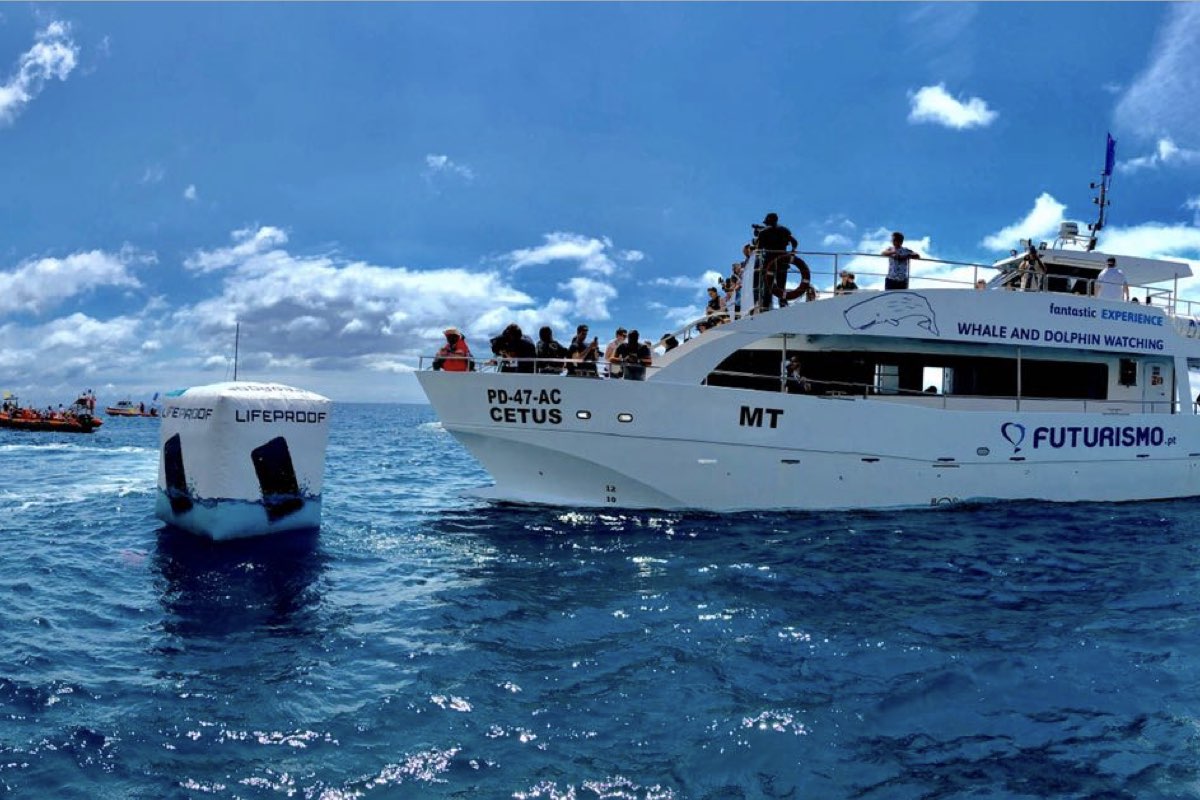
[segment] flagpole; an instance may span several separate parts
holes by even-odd
[[[1098,217],[1096,222],[1089,226],[1091,233],[1087,248],[1089,252],[1095,249],[1097,242],[1097,235],[1104,227],[1106,211],[1108,204],[1107,196],[1111,181],[1115,160],[1115,147],[1116,141],[1109,132],[1106,137],[1106,152],[1104,168],[1099,185],[1092,183],[1092,189],[1099,188],[1099,196],[1093,200],[1098,206]]]

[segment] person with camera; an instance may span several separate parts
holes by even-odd
[[[505,372],[530,373],[534,372],[534,364],[536,357],[536,347],[530,338],[524,335],[518,324],[512,323],[498,336],[491,339],[491,346],[493,354],[502,359],[500,371]]]
[[[798,242],[787,227],[778,224],[778,215],[773,212],[766,214],[762,225],[754,225],[756,250],[759,250],[761,267],[756,275],[756,286],[761,288],[756,293],[756,306],[761,310],[771,309],[773,298],[779,298],[781,308],[787,305],[785,290],[788,268],[792,261],[793,252],[798,248]]]
[[[599,346],[598,337],[594,337],[590,343],[587,340],[589,330],[588,326],[580,324],[577,328],[577,332],[568,347],[568,356],[571,361],[567,366],[567,375],[586,377],[599,377],[596,364],[599,354]]]
[[[646,369],[651,365],[652,357],[649,346],[641,342],[638,330],[630,330],[628,334],[626,341],[617,347],[612,361],[621,365],[624,379],[629,380],[645,380]]]

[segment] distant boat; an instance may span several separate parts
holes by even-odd
[[[158,408],[154,406],[147,407],[144,403],[135,403],[131,400],[125,399],[112,406],[105,407],[105,413],[110,416],[135,417],[159,417]]]
[[[82,397],[67,410],[42,412],[31,408],[22,408],[16,399],[7,394],[0,408],[0,428],[31,431],[77,433],[91,433],[103,424],[102,420],[92,415],[91,410],[85,400],[87,396]]]

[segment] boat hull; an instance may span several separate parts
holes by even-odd
[[[41,432],[86,433],[93,433],[99,426],[101,421],[92,419],[75,423],[70,423],[59,421],[11,419],[0,415],[0,429],[5,429]]]
[[[757,509],[848,509],[932,506],[980,500],[1110,501],[1160,499],[1200,494],[1200,426],[1196,415],[1047,412],[1024,409],[952,410],[939,406],[940,398],[920,399],[926,405],[898,403],[876,398],[820,397],[654,382],[628,382],[532,375],[418,373],[422,385],[445,427],[476,457],[496,481],[478,494],[496,500],[586,507],[736,510]]]

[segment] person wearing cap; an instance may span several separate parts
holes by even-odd
[[[835,295],[849,294],[858,290],[859,288],[856,283],[854,274],[843,269],[840,273],[840,279],[834,290]]]
[[[758,229],[755,242],[758,250],[762,255],[761,279],[756,277],[756,287],[762,286],[756,294],[756,303],[759,309],[766,310],[772,308],[772,298],[777,297],[780,301],[780,308],[786,306],[785,289],[788,268],[791,262],[792,255],[799,243],[787,227],[778,224],[778,215],[772,212],[765,216],[762,227]]]
[[[432,364],[432,369],[457,372],[464,372],[475,368],[471,359],[471,353],[465,339],[456,327],[448,327],[444,332],[446,343],[438,352]]]
[[[902,245],[905,239],[903,232],[896,231],[892,233],[892,245],[884,249],[881,254],[888,257],[889,264],[888,271],[885,281],[885,290],[907,290],[909,285],[910,265],[910,259],[920,259],[921,255]]]
[[[607,344],[605,351],[605,361],[608,365],[608,374],[610,378],[622,378],[620,362],[615,359],[615,353],[617,348],[626,341],[627,332],[624,327],[618,327],[615,332],[614,339]]]
[[[1116,264],[1116,258],[1109,256],[1106,261],[1106,268],[1099,274],[1093,289],[1093,294],[1102,299],[1129,301],[1129,287],[1125,274]]]

